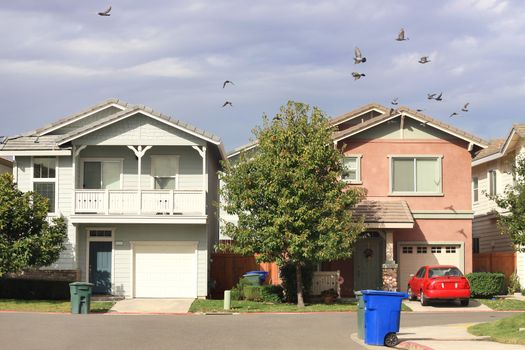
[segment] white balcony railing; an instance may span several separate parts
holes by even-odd
[[[204,215],[206,203],[206,192],[201,190],[144,190],[140,191],[134,190],[86,190],[82,189],[75,191],[75,213],[82,214],[131,215],[171,215],[175,214],[190,215]]]

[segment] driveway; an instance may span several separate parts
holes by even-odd
[[[357,313],[340,312],[335,313],[301,314],[250,314],[221,316],[191,315],[100,315],[95,314],[85,315],[18,313],[0,313],[0,338],[2,342],[0,348],[5,349],[27,350],[31,349],[46,350],[68,349],[81,350],[137,350],[148,349],[162,350],[203,349],[226,350],[236,349],[309,350],[327,349],[334,350],[365,349],[354,342],[350,336],[357,331]],[[441,324],[489,321],[511,315],[508,313],[481,312],[477,313],[438,313],[431,315],[420,313],[402,313],[401,322],[402,327],[428,326]]]
[[[455,301],[436,301],[427,306],[422,306],[419,301],[412,301],[404,300],[403,303],[412,309],[413,312],[474,312],[483,311],[485,312],[492,311],[490,308],[476,300],[471,299],[467,307],[460,306],[459,302]]]
[[[194,299],[158,299],[136,298],[134,299],[127,299],[119,301],[115,304],[111,310],[111,312],[138,314],[149,314],[153,313],[156,314],[161,313],[174,314],[187,313]]]

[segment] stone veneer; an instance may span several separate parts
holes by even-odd
[[[382,264],[382,272],[383,290],[388,291],[398,291],[398,264],[392,261]]]

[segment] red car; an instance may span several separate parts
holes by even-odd
[[[462,306],[468,306],[471,292],[469,283],[462,273],[457,267],[449,265],[438,265],[434,266],[422,266],[415,275],[411,275],[408,285],[407,292],[411,301],[419,298],[423,306],[428,305],[433,300],[455,300],[459,299]]]

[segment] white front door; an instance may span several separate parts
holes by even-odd
[[[138,298],[197,298],[197,245],[195,244],[165,242],[161,244],[149,242],[136,242],[133,249],[134,253],[134,277],[135,291],[134,296]]]

